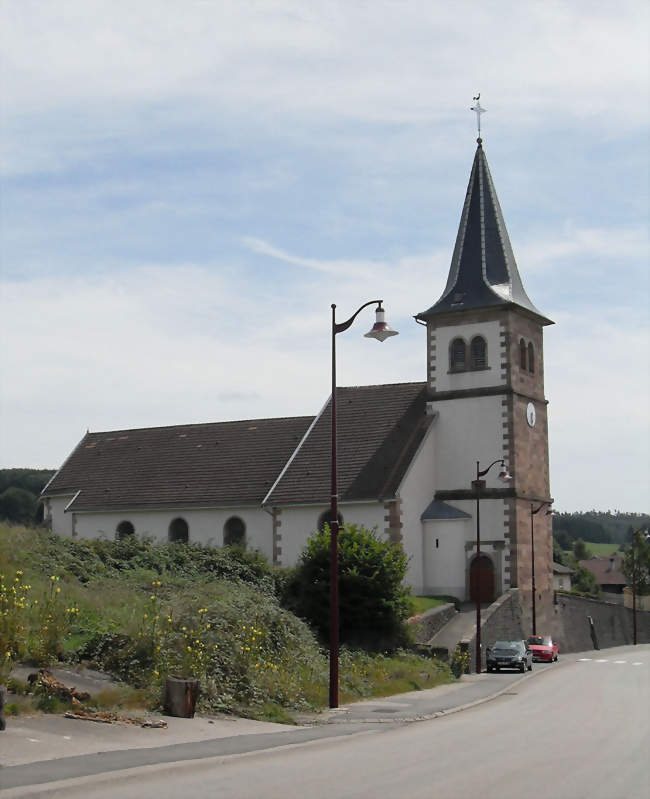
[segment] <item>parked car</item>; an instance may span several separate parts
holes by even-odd
[[[549,662],[558,661],[559,648],[558,644],[553,640],[551,636],[544,636],[534,635],[527,638],[527,643],[533,654],[533,661]]]
[[[527,669],[532,671],[533,654],[524,640],[514,640],[512,641],[498,641],[494,643],[492,647],[488,647],[486,654],[487,666],[487,672],[498,671],[503,668],[519,669],[522,673]]]

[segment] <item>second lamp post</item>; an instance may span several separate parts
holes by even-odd
[[[508,472],[503,459],[496,459],[485,469],[481,470],[479,461],[476,462],[476,479],[472,482],[472,486],[475,490],[476,494],[476,546],[477,552],[475,561],[477,566],[476,573],[479,574],[481,553],[480,546],[480,497],[481,491],[485,488],[486,482],[481,478],[485,477],[492,467],[498,463],[502,466],[499,475],[499,479],[504,482],[509,482],[512,478]],[[481,601],[480,582],[477,578],[477,584],[474,588],[475,592],[476,610],[476,673],[481,673],[482,668],[481,657]]]
[[[532,634],[536,636],[536,594],[535,571],[534,536],[534,516],[544,508],[548,506],[549,510],[545,511],[547,516],[553,513],[550,509],[551,501],[542,501],[536,509],[532,502],[530,506],[531,520],[531,580],[532,602]]]

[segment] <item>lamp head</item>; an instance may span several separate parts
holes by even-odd
[[[364,335],[364,337],[376,339],[381,342],[394,335],[398,335],[398,331],[391,328],[385,321],[385,312],[382,306],[380,304],[376,309],[376,320],[371,330]]]
[[[512,481],[512,477],[509,473],[507,468],[504,462],[502,462],[500,471],[498,475],[498,479],[505,483]]]

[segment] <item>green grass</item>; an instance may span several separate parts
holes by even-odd
[[[0,593],[7,597],[12,585],[20,586],[25,598],[23,607],[12,610],[17,618],[0,617],[0,651],[12,651],[13,661],[53,667],[58,662],[80,663],[110,673],[124,685],[91,698],[89,705],[106,709],[160,709],[165,674],[183,674],[200,678],[199,712],[226,712],[255,718],[288,721],[301,714],[328,706],[328,657],[307,625],[280,605],[276,593],[277,578],[272,568],[255,554],[180,545],[157,545],[137,540],[122,542],[88,542],[57,538],[43,530],[0,525]],[[406,652],[388,656],[342,650],[340,676],[343,701],[427,688],[453,680],[448,665]],[[36,699],[43,713],[60,710],[61,703],[47,697],[20,697],[12,692],[10,701],[16,704]],[[444,603],[444,597],[417,598],[417,612]]]
[[[436,607],[455,601],[453,597],[418,596],[411,597],[414,608],[414,615],[421,614],[430,609]]]
[[[618,554],[622,554],[619,551],[619,544],[615,543],[594,543],[585,541],[585,545],[590,556],[607,557]],[[564,553],[567,554],[572,554],[571,550]]]
[[[611,556],[619,553],[619,545],[615,543],[595,543],[585,542],[587,549],[594,555],[601,557]]]

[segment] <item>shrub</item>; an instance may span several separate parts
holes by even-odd
[[[406,622],[411,610],[409,591],[403,584],[407,566],[407,558],[400,547],[382,539],[373,531],[354,525],[345,525],[339,532],[339,584],[340,640],[342,644],[374,650],[393,650],[409,642]],[[327,525],[324,530],[314,533],[310,538],[295,570],[284,587],[283,602],[296,614],[308,621],[323,641],[328,639],[330,620],[330,533]]]
[[[464,674],[469,672],[470,659],[469,652],[458,644],[453,652],[450,664],[450,669],[452,673],[456,678],[460,678]]]

